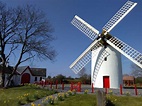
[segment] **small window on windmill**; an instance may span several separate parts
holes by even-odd
[[[107,61],[107,57],[106,58],[105,56],[104,61]]]

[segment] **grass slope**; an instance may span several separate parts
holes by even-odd
[[[111,98],[112,102],[114,102],[115,106],[142,106],[142,97],[126,96],[113,96],[111,97],[116,99],[116,102],[113,98],[112,100]]]
[[[38,99],[46,96],[55,93],[54,91],[50,91],[45,89],[42,89],[34,85],[29,86],[28,84],[28,86],[24,86],[11,88],[7,89],[0,89],[0,106],[17,106],[19,105],[28,103],[34,101]],[[22,102],[20,103],[17,102]]]
[[[78,94],[74,96],[71,96],[67,97],[64,101],[60,101],[54,104],[56,106],[96,106],[97,102],[96,104],[96,96],[93,94],[88,95],[90,94]]]
[[[96,95],[92,94],[78,94],[74,96],[70,96],[63,101],[59,101],[55,102],[54,106],[97,106],[96,97]],[[119,96],[111,95],[107,95],[107,98],[112,102],[106,106],[142,106],[142,97],[126,96]]]

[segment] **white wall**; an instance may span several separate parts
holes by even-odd
[[[99,70],[96,80],[97,81],[92,83],[94,83],[94,87],[101,88],[103,88],[103,76],[109,76],[110,80],[110,88],[119,88],[120,84],[122,84],[122,71],[121,58],[121,54],[111,47],[107,47],[106,50],[110,55],[107,57],[107,61],[103,61],[103,62]],[[105,49],[104,48],[101,48],[97,49],[96,54],[95,53],[96,52],[92,52],[94,56],[94,53],[95,55],[96,56],[92,57],[91,71],[92,71],[91,73],[93,74],[95,67],[96,64],[98,60],[97,60],[100,55],[101,55],[101,51]]]
[[[21,79],[20,75],[15,75],[14,74],[13,79],[15,85],[20,85],[21,83]]]
[[[19,85],[20,83],[20,75],[15,75],[10,79],[14,81],[14,85]],[[11,75],[9,74],[5,74],[5,83],[7,82],[7,78]]]
[[[32,76],[31,72],[30,72],[28,68],[24,73],[20,75],[14,75],[11,80],[15,81],[14,82],[14,85],[20,85],[21,83],[21,79],[23,74],[25,73],[31,74],[30,75],[30,83],[34,83],[35,81],[35,77],[37,77],[37,81],[40,81],[40,76]],[[7,80],[7,77],[11,74],[5,74],[5,84]],[[43,76],[42,78],[44,78]]]
[[[28,69],[21,75],[20,82],[21,84],[21,79],[23,74],[26,73],[30,74],[30,83],[34,83],[35,81],[35,77],[37,77],[37,81],[40,81],[40,77],[42,76],[33,76],[32,75],[29,69]],[[42,78],[43,78],[44,77],[42,77]]]

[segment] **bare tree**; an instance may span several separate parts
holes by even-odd
[[[3,13],[1,13],[2,18],[1,18],[0,37],[1,35],[0,39],[1,45],[0,44],[1,51],[1,55],[4,62],[2,63],[4,64],[3,67],[6,63],[6,62],[11,55],[14,54],[16,49],[18,50],[18,55],[16,53],[17,58],[12,74],[10,75],[8,80],[6,84],[7,87],[9,83],[11,78],[12,78],[17,69],[20,64],[26,61],[34,58],[38,58],[42,60],[48,59],[50,60],[54,60],[56,53],[54,49],[50,46],[50,42],[55,39],[53,37],[51,34],[53,30],[46,18],[46,17],[40,10],[36,9],[32,6],[27,5],[26,7],[19,7],[15,9],[7,9],[5,5],[1,3],[0,11],[3,11]],[[5,49],[8,44],[10,47],[10,48],[6,56],[5,55]],[[3,5],[4,9],[2,7]]]
[[[8,58],[12,52],[14,50],[18,47],[17,46],[11,43],[11,48],[9,54],[8,52],[7,56],[5,56],[6,48],[7,45],[10,44],[9,40],[10,42],[11,38],[16,34],[14,34],[17,28],[20,21],[20,13],[16,13],[18,12],[16,11],[15,10],[10,8],[6,8],[6,5],[4,3],[0,2],[0,49],[1,61],[2,59],[1,64],[1,74],[0,79],[1,77],[0,86],[2,87],[4,86],[4,82],[5,76],[4,70],[6,66],[7,61],[8,63]]]
[[[135,64],[132,64],[131,66],[132,70],[131,75],[133,75],[135,77],[142,77],[142,68],[141,68]]]
[[[83,77],[86,73],[86,68],[83,67],[78,74],[79,77]]]
[[[91,79],[91,75],[88,75],[86,72],[86,68],[82,68],[82,70],[80,70],[80,72],[78,74],[80,78],[80,79],[84,84],[84,82],[90,84]]]

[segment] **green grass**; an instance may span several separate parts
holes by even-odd
[[[112,96],[108,96],[108,97],[111,101],[114,105],[115,103],[115,106],[142,106],[142,97],[128,96],[120,96],[110,95]]]
[[[97,106],[96,95],[92,94],[78,94],[74,96],[70,96],[64,99],[66,100],[63,101],[55,101],[55,102],[54,106]],[[111,95],[107,95],[107,97],[110,101],[108,105],[106,106],[142,106],[142,97],[126,96],[119,96]],[[48,104],[47,106],[49,106]]]
[[[74,96],[70,96],[64,99],[66,100],[62,101],[56,101],[54,105],[55,106],[96,106],[97,102],[96,104],[96,96],[93,94],[88,95],[90,94],[78,94]]]
[[[55,91],[50,91],[46,89],[42,89],[37,86],[33,85],[27,85],[29,86],[24,86],[11,88],[7,89],[0,89],[0,106],[17,106],[19,105],[28,103],[34,101],[38,99],[46,96],[55,93]]]
[[[29,86],[24,86],[12,88],[6,89],[0,89],[0,106],[17,106],[23,104],[32,102],[38,99],[44,97],[48,97],[46,96],[51,95],[56,92],[54,91],[50,91],[46,89],[42,89],[37,86],[33,85],[27,85]],[[54,106],[97,106],[96,94],[78,94],[69,96],[69,93],[68,96],[62,100],[55,99]],[[124,95],[122,96],[118,96],[111,94],[112,95],[107,95],[107,99],[109,100],[109,104],[106,106],[142,106],[142,96],[128,96]],[[62,95],[62,94],[63,93],[59,94]],[[49,106],[49,104],[46,105]]]

